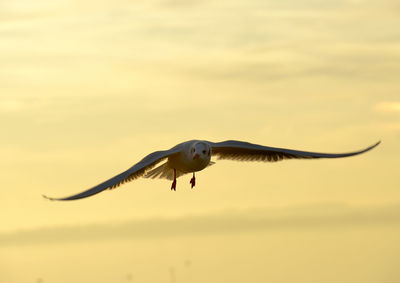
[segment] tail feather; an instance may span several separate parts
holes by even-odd
[[[173,180],[174,178],[174,169],[169,166],[168,162],[165,162],[165,163],[145,173],[144,178],[149,178],[154,179],[158,178],[163,179]],[[177,170],[176,171],[176,176],[177,178],[187,173]],[[210,162],[208,166],[215,164],[215,162],[210,161]]]
[[[165,163],[147,172],[143,177],[148,178],[156,179],[156,178],[172,180],[174,179],[174,169],[169,166],[168,162]],[[179,177],[185,174],[185,173],[178,170],[176,170],[176,177]]]

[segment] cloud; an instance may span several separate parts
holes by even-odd
[[[385,113],[400,113],[400,101],[394,101],[388,102],[390,101],[383,101],[385,102],[380,102],[375,105],[375,111]]]
[[[392,206],[380,207],[350,207],[343,205],[322,204],[318,206],[313,206],[283,209],[262,209],[206,215],[191,216],[173,219],[153,219],[140,221],[136,220],[122,223],[109,223],[81,226],[59,227],[51,227],[0,234],[0,245],[19,245],[46,244],[66,242],[105,241],[109,240],[122,239],[160,238],[171,237],[222,234],[233,234],[253,232],[260,232],[268,230],[313,229],[319,228],[334,229],[346,227],[400,225],[400,204]]]

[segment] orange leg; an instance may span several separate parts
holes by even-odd
[[[174,178],[173,182],[171,186],[171,190],[177,191],[176,190],[176,169],[174,169]]]
[[[195,185],[195,174],[193,171],[193,176],[190,181],[191,187],[192,189]]]

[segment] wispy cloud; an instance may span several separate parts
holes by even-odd
[[[332,228],[365,226],[396,225],[400,225],[400,205],[381,207],[350,207],[343,205],[334,205],[324,204],[324,205],[285,209],[262,209],[201,216],[192,216],[174,219],[154,219],[139,221],[132,221],[121,223],[109,223],[88,225],[84,226],[54,227],[0,234],[0,245],[41,244],[47,244],[63,242],[92,241],[99,241],[129,238],[157,238],[214,234],[258,232],[270,230],[306,229],[315,228]]]

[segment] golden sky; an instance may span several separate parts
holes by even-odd
[[[395,245],[399,235],[400,182],[398,176],[400,149],[400,84],[400,4],[392,0],[292,0],[274,1],[266,0],[201,1],[197,0],[105,1],[2,0],[0,5],[0,168],[1,175],[0,282],[164,282],[205,282],[204,274],[215,274],[210,282],[242,282],[247,277],[256,282],[380,282],[398,282],[400,274],[390,265],[399,260]],[[63,203],[46,201],[40,195],[65,196],[82,191],[128,168],[147,154],[190,139],[222,140],[235,139],[271,146],[322,152],[341,152],[357,150],[382,140],[380,147],[361,156],[332,160],[291,160],[272,164],[223,161],[197,174],[196,189],[190,190],[189,175],[178,179],[177,192],[171,192],[168,181],[141,179],[84,200]],[[121,229],[121,238],[112,233],[88,242],[98,228],[101,234],[114,224],[120,227],[147,227],[150,236],[134,237],[134,230]],[[111,255],[119,264],[118,275],[96,266],[107,266],[106,255]],[[29,267],[26,273],[19,273],[21,263]],[[270,266],[271,274],[262,266],[263,261]],[[152,274],[152,263],[161,275]],[[199,228],[199,234],[183,231]],[[79,235],[69,241],[65,235]],[[255,218],[260,214],[263,220],[259,223]],[[132,249],[136,255],[128,254],[126,249]],[[79,276],[68,274],[72,268]],[[85,253],[84,260],[74,261]],[[164,229],[153,227],[158,222]],[[272,210],[275,218],[268,218]]]

